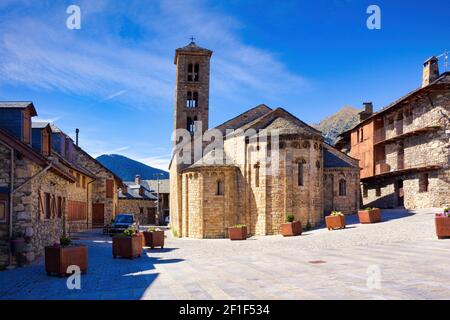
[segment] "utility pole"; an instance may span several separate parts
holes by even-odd
[[[157,213],[160,226],[162,222],[162,220],[160,210],[159,200],[160,200],[159,194],[159,190],[160,182],[159,177],[163,175],[162,173],[157,173],[153,175],[155,175],[157,179],[157,199],[156,203],[157,207]]]

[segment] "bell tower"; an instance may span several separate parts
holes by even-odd
[[[210,70],[210,59],[213,51],[197,46],[192,37],[191,43],[184,47],[176,49],[174,64],[177,66],[176,73],[175,108],[174,121],[174,129],[186,129],[193,135],[196,131],[200,130],[198,121],[201,123],[201,129],[202,133],[208,129],[209,113],[209,92]]]

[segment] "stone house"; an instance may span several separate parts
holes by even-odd
[[[74,177],[56,160],[49,156],[50,135],[41,141],[48,147],[43,147],[40,152],[32,148],[32,131],[31,118],[37,115],[34,105],[30,102],[0,102],[0,235],[0,266],[15,264],[17,259],[27,262],[33,261],[35,257],[43,252],[44,246],[57,242],[65,232],[66,206],[68,194],[68,186],[76,181]],[[10,255],[9,240],[24,236],[26,243],[23,254],[19,256]]]
[[[119,190],[118,199],[119,197],[118,206],[118,213],[132,213],[141,225],[153,225],[157,224],[158,220],[156,209],[156,203],[157,197],[143,184],[139,175],[136,174],[135,181],[125,181]]]
[[[421,87],[407,94],[374,114],[372,103],[365,103],[365,109],[360,115],[360,121],[356,126],[342,134],[336,146],[351,156],[360,160],[361,172],[361,188],[362,202],[364,206],[374,206],[383,208],[404,207],[410,209],[419,208],[442,207],[450,205],[450,152],[450,72],[439,74],[438,60],[435,56],[424,62]]]
[[[344,154],[325,143],[321,133],[282,108],[272,109],[265,105],[259,105],[212,129],[208,129],[209,97],[209,68],[212,51],[198,47],[193,41],[188,46],[176,50],[175,59],[177,70],[175,105],[175,129],[186,129],[192,138],[192,145],[201,144],[203,157],[197,159],[191,158],[193,165],[179,160],[185,158],[183,149],[176,145],[170,166],[170,224],[174,234],[180,237],[205,238],[221,238],[227,236],[228,227],[238,224],[246,224],[250,234],[259,235],[280,234],[280,227],[288,214],[292,214],[306,227],[314,227],[323,223],[325,215],[332,210],[341,210],[348,214],[358,210],[359,184],[359,174],[358,161]],[[204,143],[202,133],[224,139],[224,144],[215,149]],[[277,133],[277,154],[272,146],[272,141],[262,137]],[[244,137],[236,132],[245,132]]]
[[[115,214],[118,199],[116,190],[121,183],[120,179],[73,143],[71,139],[55,126],[47,123],[35,122],[31,120],[37,113],[32,102],[0,102],[0,266],[17,263],[19,258],[22,262],[30,262],[43,253],[44,247],[59,241],[61,236],[70,232],[93,227],[95,215],[90,213],[102,203],[106,209],[101,221],[101,227]],[[26,245],[22,255],[14,257],[10,254],[10,239],[25,237]]]

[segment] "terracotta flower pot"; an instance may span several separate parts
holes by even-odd
[[[229,227],[228,230],[230,240],[246,240],[247,238],[247,227],[245,226],[241,226],[243,227]]]
[[[441,239],[450,238],[450,217],[438,216],[435,217],[435,222],[436,232],[438,239]]]
[[[113,237],[113,244],[112,248],[113,252],[113,258],[119,257],[132,259],[141,256],[142,252],[142,248],[141,237],[137,235],[131,236],[117,236]]]
[[[284,237],[291,236],[296,236],[301,235],[302,231],[302,226],[300,222],[301,221],[293,221],[295,222],[282,223],[281,226],[281,233]]]
[[[144,231],[143,234],[145,238],[145,245],[153,249],[155,247],[160,246],[162,249],[164,246],[164,231]]]
[[[346,228],[346,220],[344,215],[340,216],[333,216],[329,215],[331,216],[326,216],[325,221],[326,219],[326,225],[328,230],[341,229]]]
[[[370,210],[360,210],[358,213],[358,215],[360,223],[365,224],[381,222],[381,210],[377,208]]]
[[[72,265],[75,265],[79,267],[82,273],[86,273],[88,269],[88,258],[87,247],[83,245],[78,245],[74,246],[70,246],[66,247],[58,246],[49,246],[45,247],[45,265],[46,271],[48,275],[55,274],[61,277],[67,274],[67,268]]]

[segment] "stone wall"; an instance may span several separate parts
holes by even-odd
[[[10,169],[11,171],[10,162],[10,150],[1,144],[0,145],[0,188],[3,188],[7,193],[2,196],[9,198],[9,192],[8,192],[10,184]],[[0,222],[0,267],[7,265],[8,261],[8,255],[9,249],[8,241],[9,229],[9,225],[6,220],[5,222]],[[8,217],[9,214],[9,208],[6,208],[6,213]]]
[[[158,218],[156,214],[156,205],[154,200],[127,199],[126,199],[119,199],[118,204],[118,213],[132,213],[141,225],[147,225],[151,223],[148,220],[149,209],[154,211],[156,221],[158,221]]]
[[[358,168],[344,167],[346,168],[326,168],[324,174],[324,209],[326,215],[334,210],[343,212],[345,214],[352,214],[357,212],[359,208],[359,192],[360,186]],[[346,196],[339,196],[339,180],[344,179],[346,183]]]

